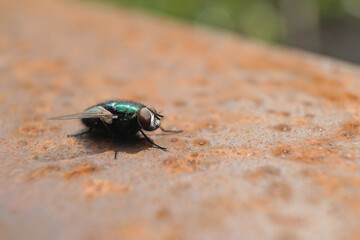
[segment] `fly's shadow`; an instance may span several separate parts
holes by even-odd
[[[68,137],[74,139],[75,143],[71,145],[67,144],[62,144],[55,147],[46,152],[40,153],[34,156],[33,159],[39,161],[54,161],[74,159],[75,158],[100,154],[109,151],[114,151],[114,158],[120,157],[118,156],[122,152],[130,154],[135,154],[148,148],[152,147],[146,139],[141,137],[138,134],[124,138],[117,138],[115,143],[113,138],[108,134],[108,132],[97,129],[94,129],[93,131],[82,134],[69,135]]]

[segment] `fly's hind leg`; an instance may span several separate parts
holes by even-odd
[[[150,138],[141,130],[140,131],[147,141],[153,145],[154,146],[164,151],[165,151],[168,149],[166,148],[158,145]]]
[[[103,122],[103,123],[109,134],[113,139],[116,145],[118,146],[118,140],[114,134],[112,132],[110,128],[109,128],[107,123]],[[114,152],[114,159],[118,158],[117,157],[118,149],[115,149]]]

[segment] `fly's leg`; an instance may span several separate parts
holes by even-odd
[[[109,128],[107,123],[103,122],[104,125],[110,135],[113,139],[116,144],[117,145],[118,145],[118,141],[114,134],[111,132],[110,128]],[[118,158],[117,157],[118,150],[116,148],[114,151],[114,159]]]
[[[175,133],[180,133],[184,131],[180,130],[169,130],[165,129],[160,126],[159,128],[164,132]]]
[[[76,137],[91,133],[94,127],[91,127],[87,130],[79,133],[73,134],[68,134],[67,137]]]
[[[167,148],[160,146],[155,143],[154,142],[151,138],[149,138],[141,129],[140,131],[147,141],[153,145],[154,146],[155,146],[160,149],[164,151],[168,150],[167,149]]]

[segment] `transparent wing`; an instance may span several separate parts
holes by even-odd
[[[111,115],[111,116],[104,114],[96,114],[80,113],[76,113],[78,114],[73,114],[58,116],[47,119],[50,120],[67,120],[74,119],[91,118],[103,118],[114,119],[118,117],[116,116]]]
[[[117,116],[112,114],[111,112],[100,106],[97,106],[90,108],[81,113],[72,114],[60,116],[49,118],[49,120],[68,120],[73,119],[92,118],[98,118],[105,119],[109,120],[117,118]]]

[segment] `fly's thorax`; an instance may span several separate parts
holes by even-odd
[[[143,107],[143,105],[130,101],[110,101],[106,103],[104,103],[105,108],[112,112],[115,115],[119,115],[118,119],[121,121],[129,121],[137,117],[137,114],[139,110]]]
[[[160,119],[155,115],[153,111],[146,107],[144,107],[140,109],[137,114],[137,118],[138,122],[142,129],[146,130],[147,131],[153,131],[160,127]]]

